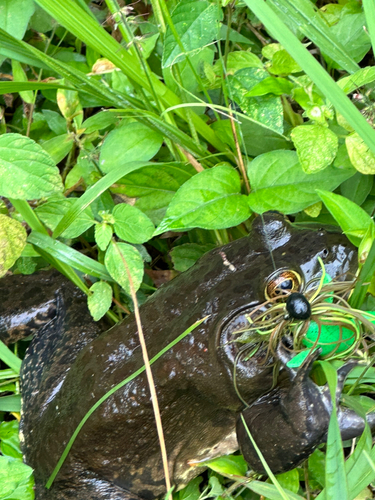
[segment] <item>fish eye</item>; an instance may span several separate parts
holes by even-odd
[[[322,252],[322,256],[323,258],[327,258],[330,252],[329,251],[327,248],[324,248]]]
[[[290,293],[297,292],[300,290],[302,283],[302,279],[300,275],[296,272],[291,270],[282,270],[275,273],[268,278],[265,290],[265,296],[267,300],[269,300],[276,297],[289,295]]]

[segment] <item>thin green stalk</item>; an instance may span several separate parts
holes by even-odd
[[[163,15],[161,6],[160,5],[159,0],[151,0],[152,9],[155,17],[157,21],[158,28],[162,41],[164,41],[164,37],[166,32],[166,26]]]

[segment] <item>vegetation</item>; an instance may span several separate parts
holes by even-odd
[[[367,288],[373,294],[375,188],[372,181],[375,171],[374,90],[375,5],[372,0],[267,0],[145,0],[131,5],[116,1],[52,0],[0,0],[0,197],[0,277],[7,272],[31,274],[51,264],[87,293],[90,312],[96,321],[107,314],[113,322],[122,319],[124,309],[133,310],[128,270],[140,304],[155,290],[155,285],[190,267],[207,250],[247,234],[253,216],[273,209],[289,215],[295,223],[316,228],[326,224],[338,226],[359,249],[359,266],[365,264],[360,283],[372,283],[355,291],[356,308],[363,302]],[[375,453],[368,428],[344,464],[341,440],[332,432],[327,446],[315,451],[305,466],[267,481],[243,482],[247,467],[240,456],[227,457],[210,464],[207,484],[202,490],[200,477],[192,481],[186,489],[176,494],[178,500],[192,500],[228,495],[245,500],[266,497],[271,499],[308,497],[351,499],[371,497],[375,473]],[[17,435],[17,421],[4,416],[7,411],[19,419],[20,401],[18,378],[21,363],[17,346],[12,350],[1,344],[0,397],[0,499],[33,499],[31,468],[22,464]],[[361,411],[369,411],[373,403],[361,393],[374,391],[375,370],[370,367],[359,384],[356,380],[360,372],[353,372],[348,379],[353,404]],[[335,379],[330,369],[338,361],[325,365],[326,380]],[[374,302],[370,294],[362,308],[373,311]],[[371,346],[366,356],[371,359]]]

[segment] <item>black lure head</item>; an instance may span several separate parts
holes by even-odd
[[[290,317],[295,319],[306,320],[310,318],[311,314],[311,308],[310,304],[306,298],[302,293],[291,293],[287,299],[286,304],[286,308],[288,313]]]

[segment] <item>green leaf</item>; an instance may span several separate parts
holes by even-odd
[[[155,228],[151,220],[137,208],[126,203],[122,203],[115,206],[112,212],[112,214],[115,220],[114,225],[114,231],[120,238],[130,243],[139,244],[146,242],[152,237]]]
[[[240,179],[238,174],[232,167],[225,165],[219,165],[213,168],[199,173],[186,182],[176,193],[167,209],[166,216],[155,231],[155,235],[170,230],[178,231],[199,227],[206,229],[222,229],[237,225],[247,219],[250,214],[246,201],[246,197],[240,193]]]
[[[1,453],[4,455],[16,458],[22,459],[22,453],[20,447],[19,434],[19,425],[17,420],[13,420],[11,421],[3,421],[0,425],[0,445]]]
[[[170,253],[171,257],[174,267],[177,271],[183,272],[190,268],[198,259],[208,251],[215,247],[214,245],[200,245],[196,243],[186,243],[173,248]]]
[[[371,217],[360,207],[351,201],[344,197],[330,192],[317,189],[317,193],[326,206],[329,211],[340,226],[342,230],[347,236],[352,243],[358,246],[360,242],[360,238],[365,234],[370,224],[374,224]],[[359,236],[352,236],[351,233],[354,233]]]
[[[0,493],[0,499],[6,499],[6,498],[18,500],[19,497],[12,496],[16,489],[17,487],[28,480],[32,473],[32,468],[22,462],[18,459],[0,456],[0,484],[1,488]]]
[[[293,470],[280,474],[276,474],[276,478],[282,488],[286,489],[293,492],[293,493],[297,493],[300,487],[299,474],[297,469],[293,469]]]
[[[345,142],[350,160],[352,164],[357,170],[363,174],[367,175],[375,173],[375,154],[367,145],[363,140],[357,133],[353,133],[346,137]]]
[[[188,483],[186,487],[181,490],[177,493],[178,497],[178,500],[198,500],[200,496],[201,495],[199,486],[203,479],[201,476],[198,476],[193,479]]]
[[[282,75],[288,75],[292,73],[297,73],[301,71],[301,69],[297,62],[294,60],[286,50],[282,49],[274,53],[272,60],[272,65],[268,69],[271,74]]]
[[[33,0],[0,0],[0,27],[18,39],[22,39],[25,33],[30,17],[33,15],[35,7]]]
[[[295,127],[292,131],[291,136],[297,151],[298,157],[303,170],[307,173],[313,173],[324,169],[332,163],[336,156],[338,149],[338,138],[336,134],[326,127],[322,125],[303,125]]]
[[[63,187],[59,171],[48,154],[43,150],[41,146],[30,139],[19,134],[5,134],[0,137],[0,195],[3,196],[18,199],[37,199],[62,191]]]
[[[14,395],[4,396],[0,397],[0,411],[5,412],[20,412],[21,410],[21,398],[20,394],[18,394]],[[1,483],[1,466],[0,468],[0,485]]]
[[[0,343],[0,359],[8,366],[18,375],[20,371],[21,365],[21,359],[19,359],[1,340]]]
[[[67,212],[54,231],[53,236],[57,237],[71,225],[79,214],[83,212],[90,204],[100,196],[113,184],[126,174],[145,166],[145,162],[131,162],[118,167],[102,178],[98,181],[83,194]]]
[[[163,54],[163,69],[184,59],[186,53],[190,53],[202,48],[213,41],[217,37],[219,24],[223,17],[221,9],[215,4],[210,3],[205,0],[185,0],[177,5],[172,14],[172,21],[184,48],[184,51],[178,44],[170,27],[166,31]]]
[[[281,134],[283,131],[283,110],[281,101],[279,97],[272,95],[263,95],[260,97],[247,97],[249,91],[258,84],[269,78],[269,73],[262,68],[248,68],[236,72],[234,76],[227,77],[230,86],[234,101],[239,105],[244,114],[248,115],[252,119],[265,125],[275,131]]]
[[[338,23],[330,28],[330,30],[343,46],[347,55],[352,58],[356,62],[360,62],[371,47],[371,43],[368,34],[364,28],[366,25],[366,21],[364,13],[343,15]],[[341,68],[341,65],[333,62],[333,67],[337,68]]]
[[[56,135],[61,135],[67,132],[67,127],[66,120],[62,117],[60,113],[47,109],[43,109],[42,112],[43,116],[45,117],[49,127]]]
[[[227,455],[216,459],[204,462],[204,466],[206,466],[220,474],[225,474],[232,475],[245,476],[246,472],[248,468],[247,464],[242,455]]]
[[[246,155],[255,157],[261,154],[280,149],[290,149],[294,146],[286,137],[267,126],[250,118],[243,114],[235,113],[236,118],[240,120],[241,124],[239,126],[241,132],[239,135],[241,149]],[[213,123],[211,126],[215,131],[218,137],[224,142],[235,148],[230,120],[221,120]]]
[[[105,251],[112,237],[113,232],[112,227],[111,225],[105,223],[95,224],[95,240],[99,248],[103,251]]]
[[[299,163],[297,153],[293,151],[274,151],[261,155],[248,164],[248,174],[252,190],[249,196],[249,206],[255,213],[263,213],[269,210],[277,210],[286,214],[295,213],[308,207],[320,200],[315,190],[323,187],[327,190],[332,190],[354,174],[354,170],[341,170],[331,166],[323,171],[307,175],[302,169]]]
[[[283,488],[284,494],[283,496],[274,485],[255,480],[247,483],[246,487],[259,495],[261,495],[271,500],[285,500],[286,498],[289,500],[301,500],[305,498],[288,490]]]
[[[74,138],[72,134],[65,133],[56,137],[54,137],[46,141],[41,144],[42,148],[49,154],[55,164],[57,164],[65,158],[71,150],[74,143]]]
[[[275,77],[269,76],[264,79],[260,82],[253,86],[251,90],[245,94],[245,97],[258,96],[262,96],[268,94],[279,95],[286,94],[290,94],[294,86],[290,81],[284,78],[279,77]]]
[[[341,193],[344,196],[355,203],[360,206],[364,202],[371,191],[373,184],[373,176],[369,175],[364,175],[358,172],[348,180],[343,182],[340,187]]]
[[[355,72],[351,75],[344,77],[337,81],[337,85],[347,94],[352,92],[356,89],[371,83],[375,80],[375,67],[371,66],[369,67],[362,68]]]
[[[64,216],[75,203],[77,199],[71,198],[55,198],[55,197],[36,208],[35,212],[43,223],[50,229],[54,231],[57,226]],[[95,222],[90,208],[87,208],[85,211],[80,213],[67,230],[62,233],[62,238],[75,238],[79,236],[93,225]]]
[[[136,171],[125,176],[115,187],[110,190],[114,193],[122,193],[132,198],[137,198],[135,206],[141,210],[156,224],[160,223],[164,216],[167,208],[170,202],[178,189],[189,179],[198,172],[189,164],[174,163],[168,164],[161,164],[144,167]]]
[[[20,222],[0,213],[0,277],[4,276],[7,270],[11,268],[15,262],[20,256],[26,244],[27,233],[25,229]]]
[[[153,157],[158,151],[163,141],[163,137],[158,133],[141,123],[136,122],[132,122],[117,128],[108,134],[101,149],[99,164],[101,170],[106,173],[132,161],[147,161]]]
[[[12,60],[12,72],[14,81],[23,82],[27,82],[28,80],[26,74],[23,69],[21,65],[18,61],[14,60]],[[23,101],[29,104],[33,102],[34,95],[32,91],[24,91],[19,93]]]
[[[93,284],[90,288],[92,294],[88,296],[88,307],[94,321],[99,321],[105,314],[109,309],[111,305],[112,301],[112,289],[110,285],[105,282],[101,281]]]
[[[325,484],[325,454],[321,450],[317,449],[310,456],[308,460],[308,468],[309,476],[320,484],[320,486],[324,488]]]
[[[125,243],[117,243],[111,242],[106,252],[105,259],[105,265],[109,273],[116,282],[125,290],[128,295],[131,295],[131,288],[130,286],[129,273],[133,282],[134,292],[138,290],[142,282],[144,271],[143,259],[137,249],[130,245]]]
[[[83,273],[108,281],[112,281],[111,277],[108,273],[103,265],[72,248],[44,234],[33,231],[28,237],[28,242],[60,261],[69,265]]]
[[[100,111],[102,112],[97,113],[89,118],[83,122],[81,128],[86,130],[84,132],[86,135],[99,130],[104,130],[117,122],[118,118],[116,114],[104,111]]]

